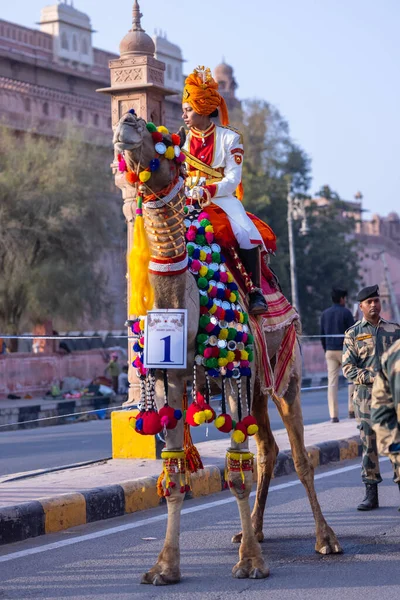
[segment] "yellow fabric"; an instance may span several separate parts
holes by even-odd
[[[204,115],[210,115],[218,108],[221,124],[225,126],[229,124],[229,119],[228,110],[224,98],[218,93],[218,84],[213,78],[209,68],[199,67],[192,72],[186,79],[183,94],[183,102],[187,102],[197,114]]]
[[[137,215],[135,220],[133,236],[134,242],[128,258],[128,267],[130,291],[129,306],[129,316],[136,316],[145,315],[147,311],[152,309],[154,302],[154,291],[150,283],[148,271],[150,259],[150,253],[147,236],[144,227],[144,221],[142,215]]]

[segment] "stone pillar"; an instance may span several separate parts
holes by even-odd
[[[120,44],[120,59],[111,60],[109,64],[111,78],[111,87],[97,90],[99,92],[111,95],[111,106],[112,126],[115,130],[121,116],[133,108],[137,115],[158,125],[164,124],[164,96],[176,94],[176,91],[165,89],[164,84],[165,63],[154,58],[155,48],[153,40],[141,27],[141,17],[140,8],[137,0],[135,0],[133,7],[133,17],[132,28],[122,40]],[[117,157],[115,155],[111,166],[115,177],[115,184],[122,190],[123,206],[123,212],[127,222],[127,250],[128,254],[133,242],[133,229],[136,205],[136,192],[135,188],[126,183],[124,174],[119,174],[117,166]],[[133,354],[132,343],[128,343],[128,350],[129,377],[130,387],[128,403],[135,403],[139,398],[139,385],[135,370],[132,366]],[[127,303],[129,307],[129,281],[127,277]],[[128,321],[136,316],[127,313]],[[132,332],[128,328],[128,335]]]

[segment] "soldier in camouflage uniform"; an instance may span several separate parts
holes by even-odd
[[[398,484],[400,491],[400,338],[390,348],[382,357],[381,368],[375,378],[372,390],[371,417],[374,430],[376,434],[378,450],[380,454],[389,456],[394,469],[394,482]]]
[[[396,339],[400,339],[400,326],[395,323],[390,323],[380,317],[381,307],[379,295],[379,289],[377,285],[364,288],[360,291],[357,297],[363,316],[362,320],[357,322],[345,332],[342,366],[344,376],[355,384],[353,399],[355,415],[358,422],[362,444],[362,479],[366,487],[366,496],[356,509],[361,510],[371,510],[379,507],[378,496],[378,485],[382,480],[380,473],[377,449],[376,434],[372,428],[371,413],[371,405],[372,387],[376,374],[380,368],[380,360],[383,354],[392,344]]]

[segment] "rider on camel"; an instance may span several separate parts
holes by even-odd
[[[243,140],[241,133],[230,127],[228,113],[224,98],[218,92],[218,85],[212,77],[210,70],[200,66],[186,79],[183,94],[183,120],[189,130],[183,150],[186,156],[187,173],[186,184],[186,196],[195,199],[202,198],[216,205],[226,213],[239,248],[239,256],[247,273],[251,278],[253,286],[249,294],[249,313],[255,315],[266,313],[268,307],[261,289],[261,274],[260,251],[264,245],[263,239],[254,223],[247,214],[241,201],[243,192],[242,185]],[[222,125],[217,125],[210,120],[218,116]]]

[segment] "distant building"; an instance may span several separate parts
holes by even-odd
[[[219,91],[224,98],[228,107],[228,111],[232,112],[235,110],[240,109],[241,105],[240,101],[236,98],[236,90],[238,86],[234,76],[233,67],[227,64],[224,61],[216,67],[214,71],[214,77],[219,85]]]
[[[166,97],[165,106],[166,126],[173,131],[177,131],[183,125],[181,116],[182,114],[182,93],[185,77],[183,73],[183,60],[181,48],[167,39],[166,33],[158,32],[152,37],[155,45],[155,58],[165,63],[166,67],[165,72],[165,87],[171,90],[176,90],[177,94]]]

